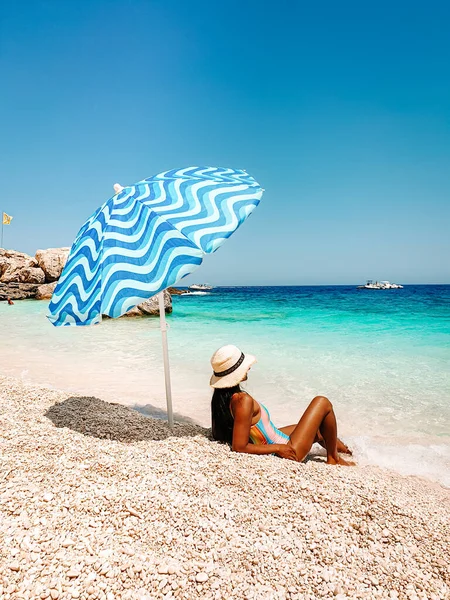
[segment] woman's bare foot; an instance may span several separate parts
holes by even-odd
[[[339,456],[335,457],[337,458],[332,457],[328,457],[327,460],[327,464],[332,465],[350,466],[354,466],[357,464],[354,462],[345,460]]]
[[[337,451],[341,453],[351,455],[353,454],[351,449],[344,443],[340,440],[338,438],[337,443]]]

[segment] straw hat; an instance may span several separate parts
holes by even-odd
[[[256,362],[256,358],[251,355],[244,355],[235,345],[227,345],[218,349],[211,358],[211,363],[214,373],[211,378],[210,385],[215,388],[228,388],[233,387],[242,381],[251,366]]]

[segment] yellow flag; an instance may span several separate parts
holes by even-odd
[[[3,219],[2,223],[5,225],[7,225],[11,224],[11,222],[13,218],[14,217],[10,216],[3,212]]]

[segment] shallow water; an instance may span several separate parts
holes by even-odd
[[[342,436],[352,444],[359,460],[395,469],[403,473],[426,476],[450,487],[450,286],[408,286],[401,290],[357,290],[352,287],[335,286],[331,287],[308,287],[218,288],[206,295],[173,296],[174,312],[168,317],[174,410],[205,425],[209,425],[209,357],[216,348],[230,342],[257,356],[258,362],[251,370],[247,389],[268,406],[275,421],[281,425],[296,422],[311,398],[318,394],[327,395],[334,403]],[[38,383],[134,405],[150,405],[149,412],[165,406],[159,325],[158,318],[106,320],[99,326],[87,328],[54,328],[45,318],[47,307],[45,302],[23,301],[11,306],[0,302],[0,369],[2,373]]]

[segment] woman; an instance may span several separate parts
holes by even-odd
[[[253,355],[244,355],[236,346],[228,345],[217,350],[210,360],[214,372],[209,384],[215,389],[212,400],[212,432],[214,440],[230,443],[233,451],[255,454],[274,454],[287,459],[301,461],[306,457],[314,442],[320,443],[327,450],[327,464],[353,465],[340,457],[338,452],[351,454],[350,450],[337,437],[337,425],[332,405],[328,399],[323,396],[317,396],[311,402],[297,425],[286,426],[279,429],[273,425],[266,407],[256,401],[247,393],[241,389],[239,384],[247,379],[247,373],[256,360]]]

